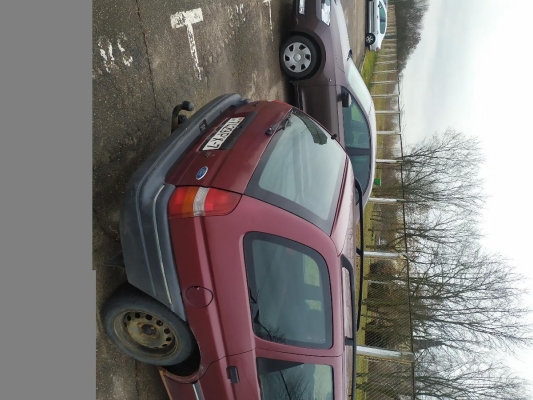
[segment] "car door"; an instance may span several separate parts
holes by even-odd
[[[338,90],[336,86],[330,85],[323,85],[319,86],[302,86],[299,88],[298,95],[299,96],[298,103],[303,111],[319,122],[323,126],[332,134],[340,135],[340,131],[338,109],[340,105],[338,98]]]
[[[315,357],[257,349],[257,374],[262,400],[295,399],[312,399],[321,400],[342,399],[345,392],[345,387],[342,356],[334,357]]]

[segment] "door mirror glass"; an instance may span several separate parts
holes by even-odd
[[[352,99],[349,93],[345,91],[343,91],[341,95],[341,99],[343,108],[347,108],[350,107]]]

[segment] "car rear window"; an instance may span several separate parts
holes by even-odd
[[[347,156],[343,149],[325,130],[304,114],[295,110],[289,118],[286,127],[282,130],[277,132],[265,151],[246,189],[245,194],[284,209],[314,224],[329,235],[331,231],[337,206]]]
[[[300,363],[285,361],[263,358],[257,358],[257,365],[262,400],[303,400],[307,399],[320,400],[333,400],[333,370],[331,366],[327,365]]]
[[[251,314],[254,333],[262,339],[278,343],[307,348],[330,348],[332,344],[332,311],[329,275],[326,263],[319,253],[312,249],[299,243],[277,236],[252,231],[244,237],[244,248]]]

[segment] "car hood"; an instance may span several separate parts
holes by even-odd
[[[333,17],[331,25],[331,29],[337,29],[339,37],[341,54],[338,58],[339,63],[340,63],[339,67],[344,70],[344,66],[345,62],[348,58],[348,55],[351,47],[349,42],[349,38],[346,21],[343,9],[339,0],[331,2],[331,13]]]

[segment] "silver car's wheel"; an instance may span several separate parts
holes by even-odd
[[[300,42],[295,42],[288,45],[285,50],[283,56],[283,62],[286,68],[292,71],[297,73],[306,71],[311,64],[312,58],[312,54],[309,48],[304,44]]]
[[[287,40],[280,48],[280,62],[282,68],[286,74],[293,78],[302,79],[310,76],[314,71],[318,61],[318,51],[316,45],[307,37],[298,35],[294,35]]]
[[[366,45],[372,45],[375,41],[375,35],[371,33],[367,33],[367,35],[365,37],[365,41]]]

